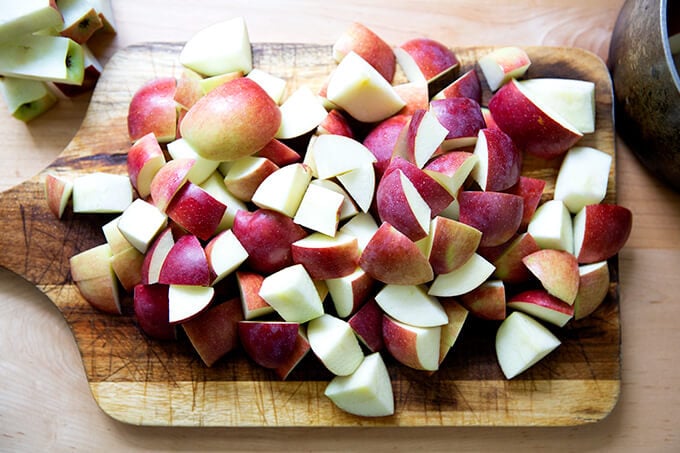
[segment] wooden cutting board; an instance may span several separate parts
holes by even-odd
[[[608,299],[591,317],[553,330],[564,343],[546,359],[511,382],[504,378],[495,358],[493,342],[498,323],[469,319],[459,339],[439,371],[432,375],[405,368],[386,358],[392,378],[397,414],[379,419],[358,418],[338,410],[322,394],[331,376],[311,357],[284,383],[268,371],[252,365],[240,352],[234,352],[210,368],[204,366],[185,338],[173,343],[154,342],[140,334],[133,319],[128,297],[123,317],[98,313],[80,296],[70,277],[68,257],[105,241],[100,228],[111,216],[67,214],[59,221],[48,211],[43,192],[44,173],[53,171],[70,177],[95,171],[125,173],[126,152],[130,145],[126,122],[127,107],[133,93],[144,81],[159,76],[179,76],[181,69],[177,61],[180,44],[153,43],[131,46],[117,53],[108,63],[95,91],[82,126],[66,149],[48,168],[25,183],[0,194],[0,265],[24,277],[41,291],[60,309],[73,333],[94,398],[106,413],[124,422],[143,425],[228,426],[444,426],[575,425],[602,420],[616,404],[620,389],[620,331],[617,260],[611,259],[612,283]],[[593,54],[579,49],[535,47],[527,49],[533,62],[527,77],[560,77],[590,80],[596,82],[597,132],[584,137],[580,143],[615,154],[612,112],[612,87],[605,64]],[[254,53],[255,66],[287,79],[289,93],[302,84],[318,89],[334,66],[329,46],[290,44],[255,44]],[[547,161],[527,157],[522,173],[548,180],[544,199],[551,199],[559,160]],[[454,48],[466,71],[490,47]],[[615,170],[612,166],[606,202],[615,202]]]

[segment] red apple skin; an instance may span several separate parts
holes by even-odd
[[[161,77],[147,81],[134,93],[129,105],[127,120],[129,138],[134,142],[149,133],[154,133],[159,142],[167,142],[172,140],[176,137],[177,125],[177,106],[174,98],[176,87],[176,79],[172,77]]]
[[[518,88],[516,81],[512,80],[501,87],[490,100],[488,106],[492,116],[498,127],[508,134],[520,149],[541,158],[549,159],[561,156],[581,138],[582,134],[565,128],[541,110],[528,98]]]
[[[539,306],[551,309],[565,314],[571,316],[574,314],[574,307],[569,304],[550,294],[546,291],[542,289],[530,289],[516,294],[509,298],[508,304],[512,304],[516,302],[523,302],[535,304]]]
[[[383,312],[375,300],[370,298],[348,321],[348,322],[358,337],[367,348],[372,352],[380,352],[384,347],[383,336],[382,332]]]
[[[413,369],[420,370],[424,370],[423,366],[418,358],[418,354],[416,348],[416,333],[406,330],[397,324],[397,321],[385,314],[383,314],[382,328],[383,334],[384,347],[387,352],[399,362],[404,365]]]
[[[141,284],[149,284],[149,274],[152,262],[152,258],[157,251],[157,249],[163,242],[162,238],[166,235],[170,235],[174,245],[174,239],[171,227],[167,227],[158,234],[148,249],[145,255],[142,263],[141,272]]]
[[[426,38],[414,38],[403,43],[400,48],[407,52],[414,60],[427,81],[429,81],[444,71],[460,64],[454,52],[443,44],[435,40]]]
[[[393,86],[397,95],[407,104],[397,113],[401,115],[412,115],[419,110],[427,110],[429,107],[429,93],[427,83],[405,83]]]
[[[248,202],[252,200],[253,195],[261,183],[271,174],[280,168],[274,162],[267,158],[262,159],[259,166],[251,172],[240,177],[225,176],[224,182],[229,192],[241,200]]]
[[[297,366],[305,357],[311,349],[311,347],[305,335],[299,330],[293,350],[286,360],[274,370],[279,379],[286,380]]]
[[[273,308],[259,295],[259,290],[265,277],[257,273],[243,270],[237,270],[235,274],[241,298],[242,305],[244,308],[244,318],[248,320],[259,315],[261,313],[269,313],[273,312]]]
[[[342,57],[352,51],[358,54],[379,72],[388,82],[392,83],[396,68],[396,59],[391,46],[387,43],[374,32],[362,24],[354,21],[345,31],[334,44],[333,49],[338,56]]]
[[[518,184],[521,175],[522,159],[522,155],[509,136],[499,129],[488,129],[486,128],[481,130],[485,137],[488,151],[488,168],[486,185],[485,190],[499,192],[504,191]]]
[[[400,169],[395,169],[395,171],[387,172],[381,179],[376,190],[375,199],[379,217],[381,221],[389,223],[413,241],[419,240],[427,236],[428,232],[419,223],[415,216],[411,211],[408,199],[403,188],[401,177],[403,173]]]
[[[301,161],[301,157],[299,153],[277,139],[273,139],[255,154],[259,157],[264,157],[270,160],[280,167]]]
[[[295,322],[275,321],[240,321],[238,325],[239,338],[242,345],[248,355],[254,362],[263,367],[271,369],[280,367],[288,360],[294,350],[298,335],[299,327],[299,323]]]
[[[60,219],[63,213],[61,210],[61,200],[65,190],[66,180],[53,174],[47,174],[45,178],[45,191],[48,207],[51,213],[57,218]]]
[[[579,320],[589,316],[597,309],[606,298],[609,292],[610,286],[610,276],[608,263],[604,263],[604,265],[588,273],[580,274],[579,291],[573,305],[574,309],[574,319]]]
[[[505,287],[503,284],[499,285],[492,285],[486,282],[468,293],[461,295],[459,299],[461,303],[472,315],[484,320],[504,320],[506,317],[506,298]]]
[[[499,249],[493,258],[487,258],[496,267],[493,276],[507,283],[520,283],[528,281],[532,275],[521,260],[531,254],[540,250],[540,248],[531,234],[525,233],[518,235],[513,239],[499,247]],[[483,252],[483,256],[487,257]]]
[[[131,183],[141,198],[145,198],[150,195],[150,186],[140,185],[139,177],[145,168],[146,164],[153,161],[165,163],[165,158],[162,150],[154,134],[149,133],[135,142],[128,151],[127,158],[127,168]],[[149,175],[149,184],[155,174]]]
[[[529,270],[541,283],[550,294],[561,299],[572,305],[577,294],[580,280],[578,265],[577,261],[573,254],[560,250],[544,249],[535,252],[524,257],[522,261]]]
[[[292,243],[307,236],[307,232],[290,218],[277,212],[264,209],[259,209],[253,212],[239,211],[235,216],[232,230],[237,238],[249,254],[246,264],[253,270],[265,274],[270,274],[293,264],[291,248]]]
[[[358,246],[358,241],[355,239],[352,241],[326,248],[307,247],[294,243],[291,246],[292,259],[294,263],[303,265],[312,279],[319,280],[338,278],[352,274],[357,268],[360,254]]]
[[[450,151],[436,157],[427,164],[423,169],[430,171],[438,172],[450,177],[453,177],[458,169],[463,165],[465,161],[473,156],[472,152],[456,150],[454,151]]]
[[[192,234],[205,241],[211,238],[215,233],[221,221],[227,206],[220,202],[199,186],[187,181],[173,198],[166,210],[167,216]]]
[[[546,180],[524,176],[520,176],[519,181],[506,192],[521,196],[524,201],[523,217],[520,226],[520,231],[525,231],[538,206],[539,205],[546,185]]]
[[[159,283],[165,284],[209,286],[212,280],[209,264],[204,250],[196,236],[188,234],[179,238],[171,249],[162,265],[159,277]]]
[[[139,328],[149,337],[161,340],[172,340],[176,339],[176,333],[175,326],[168,322],[169,317],[168,298],[168,286],[161,284],[146,285],[139,284],[134,287],[133,294],[133,301],[134,311]]]
[[[500,192],[462,191],[459,195],[460,212],[459,221],[474,227],[482,232],[481,247],[487,247],[499,245],[511,239],[518,229],[522,220],[523,208],[523,199],[519,196]]]
[[[627,241],[632,229],[632,213],[629,209],[619,205],[600,203],[584,207],[586,216],[583,242],[577,257],[579,264],[588,264],[606,260],[617,254],[623,247]]]
[[[240,302],[236,297],[209,308],[198,316],[182,324],[184,331],[206,366],[210,367],[221,358],[239,346],[238,324],[243,318]]]
[[[189,172],[195,163],[194,159],[182,158],[184,159],[174,159],[169,161],[160,168],[152,180],[150,186],[150,195],[154,205],[160,210],[164,212],[174,196],[186,182],[188,177]]]
[[[384,283],[392,284],[411,285],[421,284],[430,281],[434,276],[431,265],[417,245],[406,236],[387,222],[383,222],[364,249],[360,258],[359,265],[365,272],[375,279]]]
[[[429,260],[435,274],[443,274],[451,272],[466,263],[469,258],[477,251],[482,235],[478,230],[474,229],[463,223],[444,217],[435,218],[436,224],[432,237],[432,245]]]
[[[480,105],[482,101],[482,92],[481,83],[476,71],[477,70],[471,69],[459,77],[440,92],[443,98],[448,98],[463,97],[473,99]]]
[[[181,134],[203,157],[215,160],[233,160],[253,154],[261,149],[275,137],[281,122],[281,114],[278,106],[258,84],[249,78],[241,77],[225,83],[214,89],[197,101],[187,113],[181,124]]]
[[[437,181],[421,169],[414,164],[401,157],[395,157],[390,163],[385,172],[385,176],[390,172],[397,169],[401,170],[404,174],[412,183],[431,209],[431,216],[434,217],[447,207],[448,207],[453,200],[453,196]]]
[[[373,153],[377,161],[374,165],[377,177],[381,177],[392,159],[393,151],[402,130],[409,124],[410,116],[406,115],[395,115],[384,120],[376,125],[367,135],[363,140],[363,144]]]
[[[349,122],[345,116],[337,109],[331,109],[328,113],[324,120],[319,125],[317,129],[317,133],[325,134],[340,135],[345,136],[350,138],[354,138],[354,134]]]
[[[449,98],[430,101],[430,108],[440,122],[449,132],[444,140],[449,140],[464,137],[472,137],[476,138],[480,129],[484,128],[485,124],[480,105],[474,100],[469,98],[460,97],[456,98]]]

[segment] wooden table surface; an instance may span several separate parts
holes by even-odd
[[[675,328],[680,314],[680,278],[680,195],[661,185],[648,174],[621,140],[617,140],[618,202],[634,211],[634,228],[628,243],[620,255],[620,276],[622,339],[622,388],[620,400],[610,416],[598,423],[568,428],[512,428],[316,429],[294,428],[192,429],[135,427],[116,422],[101,411],[92,398],[73,336],[58,310],[38,290],[4,269],[0,274],[0,451],[45,451],[274,450],[323,451],[376,450],[527,451],[680,451],[680,391],[680,329]],[[144,41],[185,41],[198,30],[218,20],[240,15],[245,16],[253,42],[302,42],[331,44],[351,21],[359,20],[394,45],[413,37],[428,36],[453,46],[514,44],[521,45],[562,45],[586,48],[606,60],[611,34],[622,0],[485,0],[337,2],[267,1],[182,1],[114,0],[114,11],[120,32],[115,37],[98,40],[96,48],[104,63],[118,49]],[[0,108],[0,191],[35,175],[58,155],[77,131],[89,101],[86,96],[65,103],[27,126],[9,117],[3,104]]]

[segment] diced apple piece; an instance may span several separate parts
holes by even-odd
[[[133,95],[128,108],[127,123],[129,136],[132,141],[138,140],[149,133],[153,133],[160,143],[167,143],[177,138],[178,107],[174,99],[177,83],[175,77],[158,77],[145,82]]]
[[[164,212],[175,195],[186,182],[190,171],[195,162],[193,159],[173,159],[164,164],[155,174],[149,186],[150,195],[154,205],[159,209]]]
[[[527,281],[530,277],[529,271],[522,261],[523,258],[531,254],[540,250],[540,248],[530,233],[524,233],[519,235],[508,243],[501,246],[503,250],[490,262],[495,266],[494,277],[508,283],[519,283]]]
[[[449,130],[441,124],[436,115],[432,110],[417,109],[412,116],[407,135],[407,145],[409,161],[415,163],[418,168],[422,168],[440,147],[445,139],[449,134]]]
[[[167,143],[167,148],[168,152],[173,159],[192,159],[195,161],[186,178],[191,182],[198,185],[205,181],[218,167],[219,162],[202,157],[186,140],[181,138]]]
[[[267,158],[263,157],[245,156],[233,162],[224,178],[224,183],[227,189],[235,196],[241,200],[247,202],[251,201],[253,195],[261,183],[271,174],[280,168]]]
[[[247,259],[248,254],[231,230],[225,230],[212,238],[205,247],[205,251],[208,262],[215,277],[212,283],[213,285],[237,269]]]
[[[612,156],[595,148],[579,146],[570,149],[565,155],[556,178],[554,198],[562,200],[569,211],[574,214],[579,212],[584,206],[599,203],[605,198],[606,194],[612,160]]]
[[[426,82],[433,87],[432,91],[439,91],[439,85],[447,85],[457,75],[460,65],[455,53],[441,42],[427,38],[415,38],[405,42],[394,49],[397,62],[410,82]]]
[[[375,167],[379,175],[382,175],[392,159],[394,149],[402,130],[409,124],[410,116],[398,114],[390,117],[378,123],[364,138],[363,143],[373,154],[376,158]]]
[[[131,205],[133,196],[129,178],[126,176],[100,172],[89,173],[75,178],[73,182],[73,190],[72,194],[73,210],[76,213],[121,213]]]
[[[267,301],[282,318],[287,321],[303,323],[318,317],[324,313],[321,299],[312,279],[302,265],[296,264],[285,268],[267,276],[263,281],[259,292],[260,296]]]
[[[311,183],[307,188],[293,219],[295,223],[307,228],[324,234],[332,237],[336,234],[340,216],[340,210],[345,198],[340,194],[332,190]]]
[[[160,169],[167,162],[158,141],[153,133],[149,133],[136,141],[128,151],[127,158],[127,165],[128,175],[133,186],[141,198],[147,198],[150,194],[150,188],[152,179]]]
[[[578,264],[575,257],[570,253],[565,251],[548,249],[544,249],[533,253],[523,258],[522,261],[529,270],[540,282],[547,292],[570,305],[572,305],[578,292],[579,280]]]
[[[359,263],[360,267],[376,280],[389,284],[404,285],[418,285],[431,281],[434,275],[430,263],[419,247],[405,235],[385,221],[378,229],[363,250]]]
[[[526,314],[519,312],[512,312],[502,323],[497,332],[495,344],[497,357],[501,368],[507,379],[511,379],[530,368],[546,356],[561,344],[560,340],[541,324]]]
[[[399,111],[397,115],[413,115],[418,110],[428,110],[429,106],[429,92],[427,83],[423,82],[410,82],[394,85],[394,89],[398,96],[407,104]]]
[[[376,352],[381,351],[384,347],[382,329],[383,312],[374,299],[368,299],[356,313],[349,318],[348,322],[361,342],[372,352]]]
[[[569,252],[573,252],[574,248],[574,239],[572,221],[571,215],[564,204],[561,200],[548,200],[537,208],[535,213],[528,225],[527,230],[532,236],[541,248],[548,249],[563,250]]]
[[[387,351],[398,361],[404,365],[414,369],[421,370],[436,371],[439,366],[439,347],[441,339],[441,327],[418,327],[400,322],[385,314],[383,314],[383,340]]]
[[[466,97],[474,100],[480,105],[482,101],[482,92],[481,83],[475,69],[470,69],[433,96],[432,100],[444,99],[458,97]]]
[[[378,214],[381,221],[389,223],[414,242],[427,236],[430,228],[431,211],[429,206],[412,183],[400,169],[396,169],[385,174],[381,180],[376,191],[376,198]]]
[[[187,231],[202,240],[207,241],[216,233],[226,210],[226,206],[199,186],[189,181],[187,181],[179,190],[175,195],[166,209],[167,216]]]
[[[463,223],[443,217],[437,216],[432,220],[428,237],[427,246],[427,256],[435,274],[443,274],[451,272],[466,263],[478,249],[482,234],[479,230]]]
[[[448,323],[441,327],[440,350],[440,354],[439,363],[441,364],[457,340],[469,314],[468,310],[459,303],[453,298],[441,298],[440,302],[446,313],[448,318]]]
[[[520,231],[525,231],[541,201],[542,195],[546,185],[546,181],[542,179],[528,177],[520,175],[518,182],[506,192],[521,196],[524,201],[523,217],[520,226]]]
[[[462,304],[472,315],[482,319],[491,320],[502,320],[506,318],[506,295],[505,286],[503,282],[499,280],[488,280],[476,288],[460,296],[460,300]]]
[[[247,77],[253,80],[261,86],[277,104],[281,104],[286,86],[286,80],[280,77],[275,76],[258,68],[253,68],[247,75]]]
[[[519,78],[524,75],[531,64],[531,60],[525,51],[519,47],[509,46],[496,49],[485,55],[477,61],[490,89],[495,91],[510,80]]]
[[[134,287],[133,294],[133,306],[136,320],[139,327],[149,337],[161,340],[173,340],[177,338],[175,326],[169,323],[168,285],[151,285],[139,284]]]
[[[486,247],[499,245],[511,239],[518,230],[521,223],[523,211],[523,199],[519,196],[502,192],[462,191],[457,197],[460,207],[459,221],[480,230],[483,234],[479,245]]]
[[[293,163],[298,162],[301,160],[300,154],[282,142],[276,139],[273,139],[265,145],[265,146],[255,153],[255,156],[267,158],[280,167]]]
[[[573,318],[575,308],[571,305],[541,289],[524,291],[511,297],[507,304],[508,308],[518,310],[555,325],[562,328],[567,322]]]
[[[69,201],[71,198],[73,187],[72,181],[53,173],[48,173],[45,177],[45,195],[47,200],[48,208],[56,218],[61,218]]]
[[[147,284],[153,284],[158,282],[161,268],[165,259],[175,243],[171,227],[168,227],[157,235],[154,241],[148,249],[142,266],[142,283]]]
[[[363,212],[368,212],[373,202],[376,181],[374,169],[372,165],[365,165],[345,173],[341,174],[336,177],[343,187],[349,194]]]
[[[522,164],[522,155],[509,136],[499,129],[480,129],[474,151],[479,158],[478,164],[473,168],[471,175],[483,190],[500,192],[511,188],[519,182]]]
[[[308,236],[291,244],[292,261],[298,264],[302,264],[313,279],[318,280],[333,279],[348,276],[356,270],[360,256],[357,239],[353,236],[343,233],[339,233],[333,237],[320,233],[313,233]]]
[[[133,247],[127,249],[119,252],[112,255],[111,260],[111,265],[118,280],[127,293],[132,291],[134,287],[142,281],[142,271],[144,256],[140,251]]]
[[[324,179],[313,179],[309,185],[314,185],[319,186],[337,193],[341,195],[343,199],[340,208],[338,216],[340,221],[350,219],[357,215],[360,211],[350,195],[341,185],[332,180]]]
[[[293,353],[298,336],[299,326],[298,322],[272,321],[249,321],[245,320],[238,323],[239,339],[247,354],[254,362],[263,367],[271,369],[280,367],[288,360]]]
[[[298,137],[315,129],[326,117],[328,113],[318,96],[313,93],[306,85],[298,89],[287,98],[280,107],[281,113],[281,123],[276,135],[276,139],[289,139]]]
[[[332,49],[334,59],[338,64],[349,52],[355,52],[365,60],[372,66],[390,83],[392,82],[396,68],[396,59],[391,46],[388,44],[375,33],[364,25],[360,23],[355,22],[350,25],[335,42]]]
[[[379,306],[385,313],[398,321],[411,325],[419,327],[431,327],[444,325],[448,322],[448,318],[442,306],[436,298],[427,294],[426,290],[423,286],[407,285],[392,285],[388,284],[376,294],[375,299]]]
[[[430,208],[431,212],[431,217],[435,217],[453,201],[454,197],[437,179],[433,177],[427,172],[419,168],[414,164],[396,155],[390,163],[383,176],[384,178],[388,173],[397,169],[401,170],[416,189]]]
[[[275,374],[282,380],[286,380],[293,371],[307,355],[311,348],[303,328],[299,328],[295,343],[293,349],[293,351],[283,363],[275,369]]]
[[[121,296],[119,288],[119,283],[112,269],[110,269],[108,274],[84,280],[74,281],[84,299],[95,308],[109,314],[122,314],[121,301]]]
[[[145,253],[153,240],[160,231],[167,226],[167,216],[153,205],[141,199],[136,199],[122,214],[118,223],[118,228],[128,241],[141,253]]]
[[[246,204],[229,191],[224,182],[224,178],[222,178],[220,172],[216,171],[199,186],[214,198],[226,206],[223,216],[217,229],[218,233],[232,227],[237,212],[247,210]]]
[[[356,53],[352,51],[345,56],[332,73],[327,88],[327,96],[328,100],[339,106],[356,120],[369,123],[380,121],[396,113],[404,107],[405,103],[396,93],[393,88],[377,70]]]
[[[479,157],[473,153],[462,151],[451,151],[435,158],[425,166],[424,171],[440,183],[452,196],[456,196],[468,177],[479,161]]]
[[[347,376],[336,376],[327,386],[324,393],[335,405],[344,411],[355,415],[367,417],[382,417],[394,414],[394,399],[390,377],[381,355],[377,353],[373,353],[365,357],[355,372]]]
[[[211,282],[210,269],[205,252],[199,241],[195,236],[188,234],[179,238],[174,244],[163,261],[158,278],[159,283],[171,285],[185,285],[208,286]]]
[[[209,306],[213,299],[215,292],[214,288],[209,286],[185,285],[170,284],[168,291],[169,315],[169,323],[174,324],[183,323],[195,317],[206,310]]]
[[[46,82],[38,80],[34,80],[12,77],[2,77],[0,80],[0,93],[5,101],[6,108],[13,117],[24,122],[28,122],[51,109],[56,104],[58,99],[55,94],[50,91]]]
[[[191,108],[204,94],[201,88],[201,82],[204,78],[199,74],[191,69],[184,67],[181,74],[177,79],[177,82],[174,97],[174,99],[181,108],[187,110]]]
[[[231,299],[209,308],[196,317],[183,323],[182,327],[194,348],[201,358],[205,365],[209,367],[237,347],[239,343],[238,326],[243,317],[238,299]]]
[[[493,265],[478,254],[476,252],[465,264],[450,273],[437,275],[429,289],[427,294],[438,297],[449,297],[458,296],[469,292],[480,285],[492,275],[495,269]]]
[[[337,109],[333,108],[327,114],[317,128],[316,133],[318,135],[328,134],[333,135],[341,135],[350,138],[354,138],[354,133],[350,124],[346,117]]]
[[[350,316],[364,304],[370,296],[375,282],[373,278],[358,267],[355,271],[348,275],[342,277],[326,279],[326,284],[338,316],[344,318]]]
[[[361,143],[348,137],[337,135],[324,134],[316,138],[311,149],[317,173],[316,176],[320,179],[326,179],[341,175],[361,167],[367,166],[371,166],[376,160],[375,156]]]
[[[358,340],[349,324],[345,321],[328,314],[324,314],[308,322],[307,334],[311,349],[328,370],[337,376],[346,376],[352,374],[359,366],[364,359],[364,355]]]
[[[479,105],[476,101],[469,98],[464,98],[458,97],[430,101],[430,109],[441,124],[447,131],[447,133],[442,144],[442,149],[446,151],[453,149],[476,145],[479,131],[485,127],[484,119]]]
[[[583,319],[593,313],[605,299],[609,291],[610,285],[610,275],[607,261],[601,261],[594,263],[579,266],[579,273],[580,277],[579,286],[579,291],[573,304],[574,310],[574,319],[577,320]]]
[[[272,210],[279,212],[291,218],[295,215],[310,182],[312,176],[309,168],[302,164],[297,163],[285,166],[280,168],[271,174],[263,181],[255,192],[252,197],[252,202],[260,208]]]
[[[243,314],[245,320],[251,320],[274,312],[274,310],[259,294],[260,288],[265,277],[257,273],[245,270],[237,270],[235,274],[240,296]]]
[[[632,227],[632,212],[623,206],[605,203],[586,205],[574,218],[573,222],[574,244],[574,254],[580,264],[587,264],[606,260],[617,254],[625,244],[630,234]]]
[[[246,22],[241,16],[209,26],[202,29],[188,40],[181,51],[179,58],[180,63],[206,76],[216,75],[236,71],[241,71],[246,74],[252,70],[252,52]]]
[[[69,260],[71,278],[75,281],[85,280],[103,276],[112,273],[110,261],[112,256],[111,247],[107,242],[93,247],[73,255]]]

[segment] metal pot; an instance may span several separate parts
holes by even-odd
[[[680,79],[669,45],[669,34],[680,33],[680,2],[672,0],[627,0],[621,10],[613,32],[609,53],[608,63],[612,76],[615,94],[616,129],[642,163],[655,175],[680,191]]]

